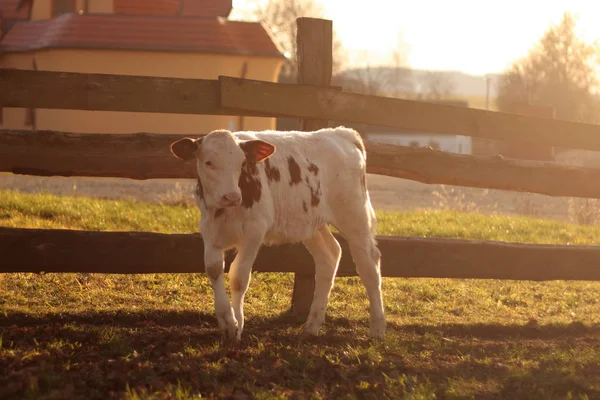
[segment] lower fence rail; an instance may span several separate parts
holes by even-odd
[[[156,273],[195,273],[204,271],[203,242],[200,234],[170,234],[139,232],[107,232],[43,229],[0,228],[0,273],[27,272],[39,273],[63,272],[109,273],[116,274]],[[456,239],[389,236],[377,236],[378,244],[382,254],[381,272],[384,277],[408,277],[526,280],[540,281],[551,280],[600,280],[600,246],[539,245]],[[278,272],[310,275],[314,273],[313,259],[302,244],[262,247],[254,265],[254,272]],[[346,241],[340,236],[336,236],[342,246],[342,256],[337,276],[356,276],[356,270]],[[227,269],[233,258],[234,253],[228,253],[226,259]]]

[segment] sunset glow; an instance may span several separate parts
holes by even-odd
[[[350,54],[365,50],[373,51],[374,63],[385,61],[387,55],[396,45],[399,33],[406,43],[408,64],[413,68],[457,70],[475,74],[482,74],[502,71],[515,60],[527,54],[528,49],[534,45],[552,23],[558,23],[565,11],[571,12],[576,18],[580,35],[590,42],[600,39],[600,24],[597,19],[600,14],[600,3],[589,0],[505,0],[501,2],[474,0],[425,0],[413,1],[391,0],[372,0],[365,2],[342,0],[322,0],[327,18],[333,20],[334,26]],[[233,2],[236,12],[250,8],[253,0],[238,0]]]

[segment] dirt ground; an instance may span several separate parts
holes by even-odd
[[[570,221],[569,198],[495,190],[488,190],[424,184],[407,180],[377,175],[368,175],[368,185],[374,207],[379,210],[456,209],[462,211],[503,214],[508,215],[523,215]],[[62,195],[77,195],[116,199],[133,199],[138,201],[151,202],[177,203],[183,201],[191,201],[195,184],[194,180],[182,180],[164,179],[141,181],[117,178],[51,177],[40,177],[4,174],[0,174],[0,189],[11,189],[29,193],[47,192]]]

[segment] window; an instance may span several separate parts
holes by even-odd
[[[75,5],[75,0],[54,0],[53,5],[53,16],[55,17],[59,16],[63,14],[74,12],[76,4]]]
[[[25,125],[27,126],[31,126],[33,130],[34,129],[36,128],[35,121],[35,109],[30,108],[25,110],[26,111],[25,120]]]

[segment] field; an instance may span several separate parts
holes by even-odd
[[[368,179],[368,187],[374,207],[379,210],[392,211],[405,211],[419,209],[451,209],[470,212],[476,211],[487,214],[520,215],[567,221],[577,221],[570,215],[572,207],[571,199],[563,197],[553,197],[528,193],[520,193],[498,190],[488,190],[424,184],[412,181],[384,176],[369,174]],[[116,178],[58,177],[51,178],[5,174],[0,174],[0,189],[12,189],[27,193],[35,193],[46,192],[59,195],[75,195],[105,199],[127,199],[155,203],[178,204],[182,202],[193,202],[194,180],[158,179],[143,181]],[[587,207],[592,216],[600,220],[600,207],[596,207],[595,200],[576,200],[575,205],[588,202],[592,207]]]
[[[222,346],[212,312],[212,292],[204,275],[153,274],[133,276],[90,274],[0,274],[0,399],[75,398],[178,399],[208,397],[243,399],[315,398],[500,399],[600,399],[600,324],[599,282],[549,282],[545,283],[446,279],[384,279],[383,285],[389,331],[384,343],[372,342],[366,336],[368,327],[366,294],[358,278],[338,278],[331,297],[328,319],[319,338],[300,340],[301,323],[288,314],[293,277],[287,274],[254,274],[246,303],[247,321],[242,344]],[[184,202],[173,205],[21,193],[0,190],[0,226],[169,232],[196,232],[197,210]],[[456,237],[537,243],[599,244],[600,228],[520,217],[439,211],[379,212],[379,234]]]

